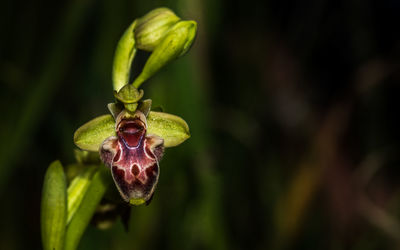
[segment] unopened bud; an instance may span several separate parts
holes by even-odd
[[[196,33],[197,29],[197,23],[194,21],[180,21],[173,26],[164,37],[158,45],[150,56],[145,65],[141,74],[137,77],[133,83],[133,86],[137,88],[146,80],[156,73],[158,70],[171,61],[175,59],[180,56],[184,55],[190,48],[195,38]]]
[[[160,42],[169,29],[175,25],[180,19],[180,18],[176,16],[174,12],[167,8],[159,8],[150,12],[141,18],[137,20],[137,25],[134,31],[135,33],[136,47],[143,50],[148,51],[153,51]]]

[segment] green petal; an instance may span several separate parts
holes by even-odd
[[[164,139],[164,147],[171,147],[176,146],[180,144],[190,137],[189,128],[186,122],[181,118],[177,116],[167,113],[150,111],[150,112],[147,118],[147,125],[148,133],[153,134],[159,136]]]
[[[109,115],[104,115],[96,118],[88,122],[83,125],[75,132],[74,137],[74,142],[80,149],[84,150],[93,151],[97,151],[104,140],[109,137],[115,135],[115,122],[113,116],[108,114]]]
[[[47,250],[58,249],[63,249],[64,245],[67,214],[67,203],[66,180],[62,165],[59,161],[55,161],[48,168],[45,175],[42,195],[41,214],[41,227],[42,233],[43,249]]]

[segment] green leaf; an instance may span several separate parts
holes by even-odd
[[[153,134],[159,136],[164,139],[164,147],[171,147],[176,146],[180,144],[190,137],[189,128],[186,122],[181,118],[177,116],[171,114],[160,112],[150,111],[150,112],[147,118],[147,129],[149,134]]]
[[[141,73],[135,80],[132,85],[137,88],[145,81],[155,74],[159,70],[169,62],[186,53],[195,39],[197,28],[197,23],[194,21],[180,21],[171,28],[161,41],[156,47],[148,59]]]
[[[124,33],[118,43],[117,46],[114,57],[112,77],[114,90],[118,91],[125,85],[129,82],[130,71],[133,59],[135,55],[136,51],[135,44],[134,31],[133,31],[136,26],[136,19],[128,28]]]
[[[43,246],[44,250],[62,250],[64,245],[67,214],[67,203],[66,184],[66,180],[62,165],[59,161],[55,161],[50,165],[45,174],[42,194],[41,213],[41,226]]]
[[[74,142],[77,146],[83,150],[93,151],[97,151],[104,140],[109,137],[115,135],[115,122],[113,116],[108,114],[109,115],[104,115],[96,118],[88,122],[83,125],[75,132],[74,137]]]
[[[72,180],[67,190],[68,197],[67,208],[68,213],[67,220],[67,225],[68,225],[78,208],[90,185],[92,177],[97,169],[96,164],[91,166],[86,166],[82,167],[82,171]]]
[[[65,242],[65,250],[75,250],[77,247],[82,236],[103,196],[106,190],[112,181],[109,170],[103,165],[101,165],[97,172],[96,172],[86,193],[78,209],[72,219],[67,228]]]

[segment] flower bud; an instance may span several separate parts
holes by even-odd
[[[137,25],[134,31],[135,32],[136,46],[139,50],[140,49],[147,51],[153,51],[160,42],[169,29],[180,20],[170,9],[166,8],[157,8],[144,16],[137,21]]]
[[[197,29],[197,23],[194,21],[180,21],[171,28],[158,45],[150,56],[145,65],[141,74],[137,77],[133,83],[133,86],[137,88],[146,80],[156,73],[158,70],[171,61],[183,55],[187,52],[194,41]]]

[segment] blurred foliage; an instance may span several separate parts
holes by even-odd
[[[2,203],[1,210],[0,243],[2,249],[41,249],[39,220],[41,191],[45,171],[50,162],[58,158],[65,164],[74,162],[73,133],[81,124],[107,111],[106,104],[113,101],[111,78],[111,68],[115,45],[126,27],[137,17],[156,7],[165,6],[174,10],[179,16],[198,21],[199,34],[190,53],[168,66],[144,85],[145,96],[153,99],[153,105],[183,117],[191,128],[191,138],[180,147],[167,150],[161,165],[160,180],[152,204],[132,209],[128,233],[119,221],[108,231],[90,227],[82,239],[79,249],[396,249],[400,248],[399,124],[397,120],[399,103],[400,34],[397,30],[400,4],[393,0],[347,1],[202,1],[198,0],[118,1],[37,1],[3,0],[1,9],[0,70],[2,119],[0,133],[0,182]],[[138,53],[133,70],[136,76],[149,54]]]

